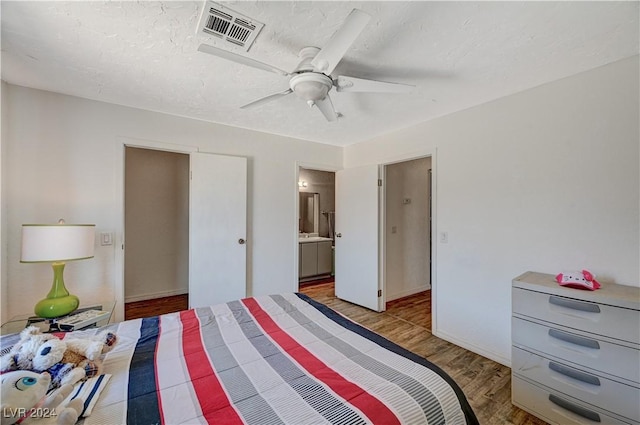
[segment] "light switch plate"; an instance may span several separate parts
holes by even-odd
[[[103,246],[113,245],[113,240],[112,233],[110,232],[101,232],[100,235],[100,244]]]

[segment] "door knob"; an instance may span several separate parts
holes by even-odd
[[[342,236],[342,234],[340,233],[336,233],[336,235],[334,235],[338,238],[341,238]]]
[[[238,241],[239,244],[241,245],[245,244],[246,241],[244,240],[246,239],[240,238]]]

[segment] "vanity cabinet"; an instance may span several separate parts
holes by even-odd
[[[560,287],[552,275],[527,272],[513,280],[512,289],[512,403],[552,424],[640,424],[640,418],[640,288],[613,284],[603,284],[599,290],[591,291]]]
[[[317,274],[320,275],[330,274],[332,270],[332,241],[325,241],[323,242],[318,242],[317,265]]]
[[[299,278],[302,279],[314,276],[330,274],[332,269],[332,263],[331,240],[327,240],[327,241],[299,243]]]
[[[313,276],[317,274],[317,262],[318,244],[311,242],[309,243],[300,243],[299,246],[300,251],[299,252],[300,263],[299,272],[299,277],[302,278]]]

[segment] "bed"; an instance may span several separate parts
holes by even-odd
[[[89,416],[83,419],[84,424],[181,424],[185,423],[236,424],[290,424],[294,425],[328,423],[345,424],[477,424],[477,419],[458,385],[438,367],[302,294],[291,293],[249,298],[212,306],[109,325],[118,335],[118,344],[104,359],[104,372],[110,376]]]

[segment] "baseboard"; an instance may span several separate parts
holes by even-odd
[[[317,275],[299,279],[299,284],[310,282],[312,281],[325,279],[333,277],[330,275],[332,274],[319,274],[321,275]]]
[[[404,291],[395,293],[393,294],[387,294],[386,300],[387,302],[402,298],[416,294],[431,289],[430,285],[426,285],[422,286],[408,289]]]
[[[432,333],[433,335],[463,348],[506,366],[511,368],[511,360],[500,355],[494,352],[487,351],[485,349],[461,340],[445,332],[437,331],[433,328]]]
[[[188,290],[182,289],[177,289],[175,290],[165,291],[153,293],[142,294],[133,296],[125,297],[125,303],[135,302],[166,297],[180,295],[188,294]]]

